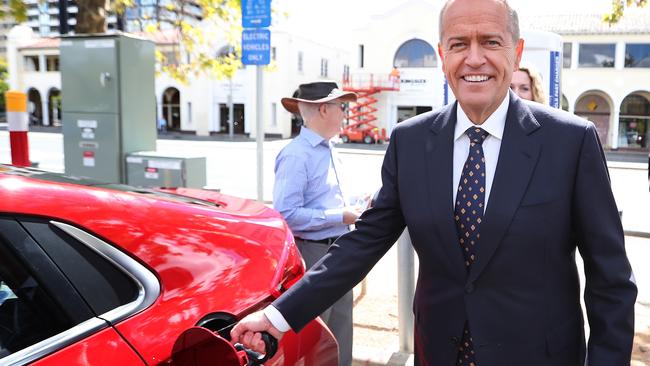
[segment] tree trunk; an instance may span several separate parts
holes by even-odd
[[[76,34],[97,33],[105,33],[107,29],[106,18],[108,6],[108,0],[77,0],[78,12],[76,17],[77,23],[76,21],[75,32]]]

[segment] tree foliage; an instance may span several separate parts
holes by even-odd
[[[4,58],[0,58],[0,111],[5,111],[6,107],[5,102],[5,92],[9,89],[9,85],[7,81],[8,75],[8,69],[7,62]]]
[[[176,62],[170,62],[162,52],[157,51],[157,58],[161,65],[161,69],[177,80],[186,81],[189,75],[207,74],[219,78],[232,78],[242,65],[240,60],[241,48],[241,0],[198,0],[193,4],[197,4],[201,10],[201,20],[199,25],[193,17],[187,15],[186,0],[175,0],[158,14],[158,18],[148,24],[144,30],[150,33],[171,28],[175,30],[179,40],[179,48],[175,54]],[[227,52],[218,52],[226,45]]]
[[[637,7],[644,7],[648,4],[648,0],[612,0],[612,6],[611,11],[603,16],[603,20],[611,25],[617,23],[621,18],[624,14],[626,7],[636,6]]]
[[[22,0],[9,0],[5,6],[0,6],[0,18],[13,17],[18,23],[23,22],[27,20],[27,7],[26,3]]]
[[[189,75],[207,74],[219,78],[232,78],[241,65],[240,57],[241,49],[240,43],[241,25],[241,0],[155,0],[148,13],[137,19],[130,19],[140,31],[148,33],[166,32],[168,34],[175,34],[178,41],[171,52],[156,51],[156,58],[161,66],[161,71],[182,82],[186,82]],[[77,17],[76,33],[106,33],[106,15],[109,10],[121,15],[135,5],[134,0],[76,0],[79,10]],[[231,46],[229,52],[218,55],[217,52],[225,42]]]

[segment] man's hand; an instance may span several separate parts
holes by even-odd
[[[266,331],[279,341],[284,334],[274,327],[263,312],[264,311],[259,311],[245,317],[238,323],[234,326],[230,333],[232,343],[240,343],[252,350],[261,353],[266,353],[265,345],[261,338],[261,332]]]
[[[354,223],[358,218],[361,214],[360,208],[356,207],[346,207],[343,212],[343,222],[344,224],[349,225],[354,224]]]

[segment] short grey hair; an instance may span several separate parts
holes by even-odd
[[[318,115],[320,106],[321,104],[308,103],[304,102],[298,102],[298,108],[300,112],[302,119],[306,122],[311,120]]]
[[[508,15],[508,31],[511,33],[513,41],[516,43],[520,40],[520,31],[518,15],[516,11],[510,6],[507,0],[497,0],[505,5]],[[443,40],[442,38],[443,32],[443,17],[445,12],[447,8],[453,0],[447,0],[441,9],[439,15],[439,37],[441,44]]]

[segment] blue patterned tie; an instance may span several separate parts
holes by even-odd
[[[485,198],[485,161],[482,144],[485,139],[489,134],[481,128],[471,127],[466,132],[470,140],[469,154],[463,168],[459,184],[455,205],[454,215],[460,247],[464,256],[467,272],[476,260],[475,248],[480,238],[479,228],[483,218]],[[459,345],[457,365],[476,366],[473,342],[467,322],[463,331],[462,339]]]

